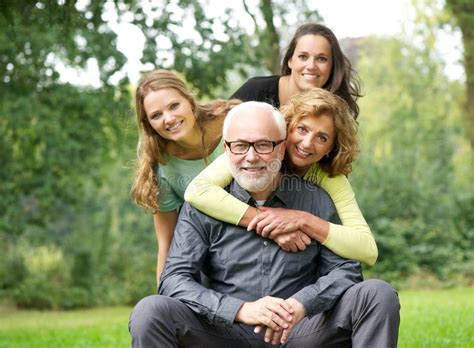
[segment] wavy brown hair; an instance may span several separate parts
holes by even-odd
[[[357,119],[359,112],[359,108],[357,104],[357,99],[362,96],[360,89],[360,83],[358,75],[352,67],[350,61],[343,53],[337,38],[330,29],[323,25],[315,23],[307,23],[298,27],[288,47],[283,59],[281,73],[283,76],[291,74],[291,70],[287,64],[293,55],[298,41],[302,36],[309,35],[317,35],[326,38],[330,44],[332,55],[332,65],[330,77],[323,88],[339,96],[345,100],[352,112],[355,119]]]
[[[138,144],[136,165],[134,182],[130,193],[133,201],[138,205],[155,213],[158,209],[159,184],[156,174],[158,165],[165,165],[167,161],[169,140],[163,138],[151,127],[144,108],[144,100],[149,92],[171,87],[188,100],[196,118],[196,125],[201,133],[202,153],[202,158],[206,159],[210,151],[210,146],[206,131],[206,127],[210,122],[219,118],[224,118],[232,107],[241,102],[237,100],[218,100],[205,104],[198,104],[193,93],[189,89],[184,81],[175,73],[165,70],[154,70],[144,75],[136,89],[135,100],[137,124],[140,132]]]
[[[348,175],[352,169],[352,163],[358,153],[357,124],[346,102],[340,97],[326,90],[319,88],[314,88],[292,97],[288,103],[280,108],[286,119],[288,127],[288,132],[293,131],[302,118],[309,117],[318,117],[322,115],[327,115],[332,117],[334,122],[335,133],[333,149],[318,162],[322,170],[328,173],[331,178],[339,174]]]

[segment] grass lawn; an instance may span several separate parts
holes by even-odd
[[[131,308],[119,307],[63,312],[17,311],[0,310],[0,347],[14,348],[19,347],[88,347],[129,347],[128,319]],[[407,291],[400,293],[402,309],[399,347],[474,347],[474,288],[464,288],[460,289],[424,291]]]
[[[61,311],[24,311],[0,312],[0,348],[14,348],[21,347],[27,348],[81,347],[87,348],[96,347],[130,347],[128,328],[128,318],[132,308],[118,307],[116,308],[105,308],[59,312]]]
[[[448,347],[452,348],[465,347],[474,347],[474,288],[457,288],[459,289],[424,291],[406,291],[400,293],[401,307],[401,322],[399,342],[399,347]]]

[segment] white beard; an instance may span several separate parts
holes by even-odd
[[[240,186],[244,189],[249,192],[261,192],[267,190],[275,181],[279,173],[281,166],[281,160],[274,159],[268,166],[265,162],[260,161],[260,162],[250,164],[245,162],[238,167],[229,160],[229,168],[234,178]],[[242,167],[246,168],[259,167],[265,167],[265,169],[258,172],[254,174],[243,172],[240,168]]]

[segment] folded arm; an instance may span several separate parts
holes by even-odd
[[[342,224],[328,222],[307,212],[295,210],[289,210],[274,208],[265,208],[249,223],[249,229],[255,229],[258,234],[273,239],[279,238],[284,239],[289,237],[284,234],[296,229],[303,232],[308,236],[324,245],[338,255],[363,262],[369,265],[375,264],[378,254],[377,246],[373,235],[359,208],[352,188],[346,176],[341,175],[331,178],[315,164],[304,178],[321,186],[330,196],[333,201]]]
[[[329,194],[335,205],[337,212],[342,224],[329,223],[329,234],[323,245],[340,256],[361,261],[369,265],[374,265],[378,256],[378,251],[375,239],[357,203],[354,192],[349,181],[346,176],[340,175],[330,178],[328,174],[319,169],[317,173],[318,178],[313,182],[317,183]],[[314,165],[316,169],[320,166]],[[313,179],[314,177],[308,178]]]
[[[274,239],[283,249],[295,251],[303,249],[308,242],[304,234],[320,242],[340,256],[361,261],[369,265],[373,265],[377,258],[378,253],[375,240],[356,202],[354,193],[349,182],[346,177],[342,175],[330,178],[315,165],[305,178],[319,185],[329,193],[336,207],[337,211],[343,225],[331,223],[312,215],[309,217],[301,212],[278,210],[271,209],[259,211],[258,215],[256,209],[240,201],[223,189],[231,182],[232,177],[227,165],[225,153],[213,162],[190,183],[185,194],[185,200],[204,213],[222,221],[246,227],[251,230]],[[294,227],[304,223],[305,229]],[[296,219],[300,219],[299,223]]]

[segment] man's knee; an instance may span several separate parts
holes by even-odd
[[[170,316],[172,312],[172,308],[177,300],[169,297],[158,295],[153,295],[144,298],[137,303],[131,314],[129,324],[129,329],[132,334],[138,334],[143,331],[146,331],[155,327],[159,324],[161,320],[167,320]]]
[[[391,312],[393,311],[398,312],[400,308],[399,298],[394,288],[386,282],[378,279],[369,279],[358,284],[354,286],[360,287],[359,291],[361,295],[366,296],[367,300],[371,302],[378,307],[382,307],[384,311]]]

